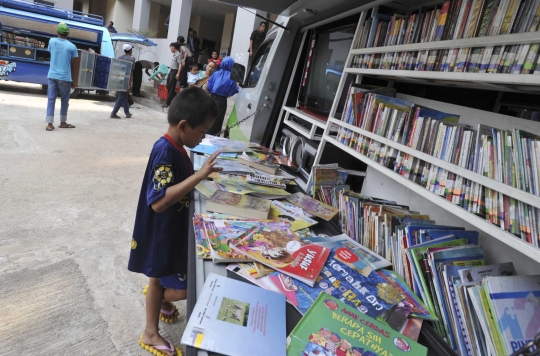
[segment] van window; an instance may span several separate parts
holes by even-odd
[[[266,43],[262,44],[261,48],[256,52],[251,65],[248,82],[246,87],[255,87],[259,80],[265,65],[267,61],[270,50],[274,41],[273,40]]]

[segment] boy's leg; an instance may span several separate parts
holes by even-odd
[[[58,80],[57,82],[58,88],[61,98],[61,102],[60,119],[61,123],[59,127],[62,128],[74,128],[75,126],[67,123],[67,115],[69,104],[69,100],[71,92],[71,82]]]
[[[185,274],[176,274],[160,278],[161,285],[165,288],[163,301],[161,309],[172,313],[176,313],[176,307],[171,303],[178,301],[187,299],[187,279]],[[174,316],[172,321],[176,320]]]
[[[168,342],[159,334],[158,329],[159,317],[161,305],[163,300],[164,288],[162,287],[158,278],[149,278],[149,282],[148,291],[146,295],[146,327],[142,338],[142,342],[147,345],[158,346],[169,346]],[[170,355],[171,353],[163,351]]]
[[[54,115],[56,98],[58,94],[58,89],[56,81],[53,79],[48,79],[48,87],[47,92],[48,98],[46,116],[46,121],[47,125],[46,129],[50,131],[50,130],[54,129],[53,123],[54,121]]]

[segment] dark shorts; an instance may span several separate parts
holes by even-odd
[[[163,287],[165,288],[169,288],[179,290],[187,290],[187,275],[185,274],[173,274],[175,275],[171,275],[164,277],[160,278],[160,282]]]

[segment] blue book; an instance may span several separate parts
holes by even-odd
[[[272,356],[286,354],[286,330],[285,297],[278,293],[212,273],[207,277],[203,288],[182,336],[181,343],[201,349],[227,355],[247,356],[256,355]]]
[[[348,254],[353,253],[343,246],[333,248],[320,274],[313,287],[279,272],[275,272],[269,275],[270,279],[289,301],[301,314],[305,314],[321,292],[331,295],[358,310],[362,313],[375,318],[391,308],[406,297],[399,290],[390,284],[381,276],[376,271],[372,271],[367,277],[358,272],[341,261],[340,254],[347,255],[341,251],[343,247]]]
[[[422,243],[425,242],[434,240],[445,236],[452,235],[458,238],[463,238],[467,240],[469,244],[478,245],[479,233],[478,231],[472,231],[464,230],[460,228],[456,228],[456,230],[448,229],[449,230],[437,229],[436,230],[428,229],[420,230],[420,239]]]

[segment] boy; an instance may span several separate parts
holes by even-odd
[[[195,84],[199,78],[199,72],[197,63],[192,65],[190,65],[190,70],[188,73],[188,78],[187,83],[191,85],[191,84]]]
[[[174,314],[176,308],[171,302],[186,299],[187,283],[186,279],[187,265],[188,228],[192,218],[189,214],[189,210],[192,189],[210,174],[222,170],[215,167],[218,151],[210,157],[198,172],[193,173],[192,164],[183,146],[193,148],[201,142],[219,112],[212,99],[201,89],[196,87],[183,90],[174,98],[168,114],[169,127],[166,134],[154,144],[146,170],[139,199],[128,267],[130,271],[142,273],[149,277],[149,283],[146,295],[146,328],[139,341],[142,347],[149,346],[148,350],[153,354],[157,350],[171,356],[180,351],[169,341],[162,338],[158,332],[158,324],[161,308],[164,315]]]
[[[130,91],[133,77],[130,77],[130,82],[128,85],[127,91],[121,91],[117,92],[118,96],[116,101],[112,112],[110,116],[111,119],[120,119],[117,113],[122,105],[126,118],[132,117],[132,115],[129,111],[129,96],[128,92]],[[135,59],[132,55],[133,46],[127,43],[123,45],[123,49],[125,54],[118,57],[120,59],[128,61],[135,63]],[[132,65],[132,72],[134,68]]]
[[[53,124],[54,120],[55,103],[57,96],[61,96],[60,123],[59,128],[75,128],[75,126],[67,123],[67,113],[69,105],[70,89],[76,87],[78,83],[73,83],[71,74],[74,58],[78,57],[77,47],[66,39],[70,32],[68,25],[64,23],[59,23],[56,27],[58,38],[51,38],[47,49],[50,53],[50,66],[47,77],[48,79],[48,88],[47,92],[48,98],[46,117],[46,130],[51,132],[55,128]]]

